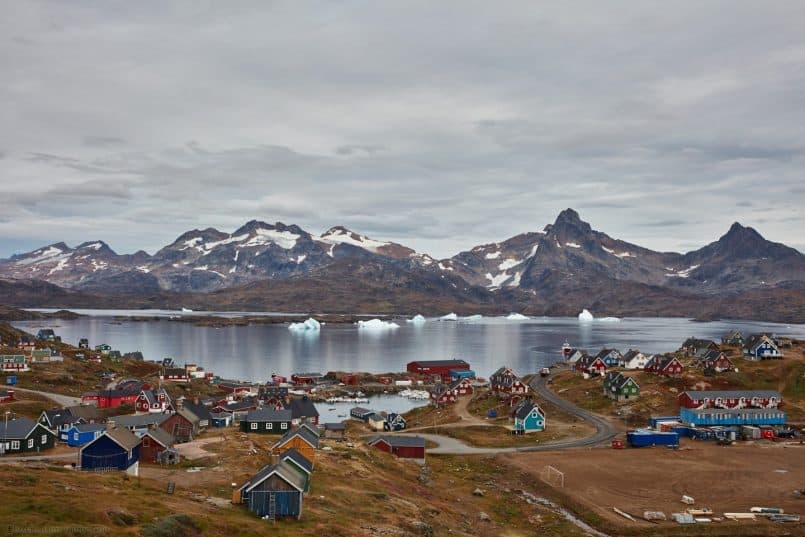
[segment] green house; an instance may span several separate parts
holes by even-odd
[[[286,462],[295,468],[301,475],[305,476],[304,491],[305,493],[309,492],[313,463],[310,461],[294,448],[290,448],[280,456],[280,461]]]
[[[640,388],[638,384],[634,379],[619,372],[610,372],[605,375],[603,386],[603,394],[610,398],[619,401],[626,401],[635,399],[639,396]]]

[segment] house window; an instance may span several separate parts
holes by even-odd
[[[150,447],[150,439],[149,437],[145,437],[144,439],[143,437],[143,447]]]
[[[12,441],[11,444],[11,450],[19,450],[20,448],[20,442],[18,441]]]
[[[78,432],[74,432],[73,437],[75,441],[79,440],[79,434]]]
[[[282,422],[281,425],[281,429],[287,429],[288,425],[288,423],[286,422]]]
[[[273,423],[269,423],[271,422],[267,423],[266,424],[266,429],[268,430],[272,430],[273,428]]]
[[[251,423],[250,426],[251,430],[257,430],[258,428],[258,423],[254,422],[255,423]]]
[[[32,438],[28,440],[28,444],[27,445],[29,449],[32,449],[34,446],[34,439]]]

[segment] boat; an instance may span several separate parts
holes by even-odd
[[[562,346],[561,350],[564,358],[568,358],[572,352],[572,348],[567,340],[566,340]]]

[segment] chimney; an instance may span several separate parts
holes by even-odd
[[[269,463],[272,465],[276,465],[280,463],[280,456],[272,453],[269,457]]]
[[[115,421],[110,419],[111,420],[107,420],[106,425],[106,430],[114,430],[116,427],[116,423]]]

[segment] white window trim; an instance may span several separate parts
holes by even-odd
[[[286,422],[282,422],[281,425],[281,429],[287,429],[288,427],[288,423]]]
[[[251,430],[257,430],[258,426],[258,423],[254,422],[253,421],[250,425]]]
[[[13,450],[19,450],[20,448],[20,442],[17,440],[13,440],[15,441],[11,441],[11,444],[10,449]]]
[[[28,439],[28,444],[27,444],[29,449],[32,449],[34,446],[34,439],[32,438],[30,439]]]
[[[47,443],[47,434],[43,434],[41,437],[41,444],[44,445]]]

